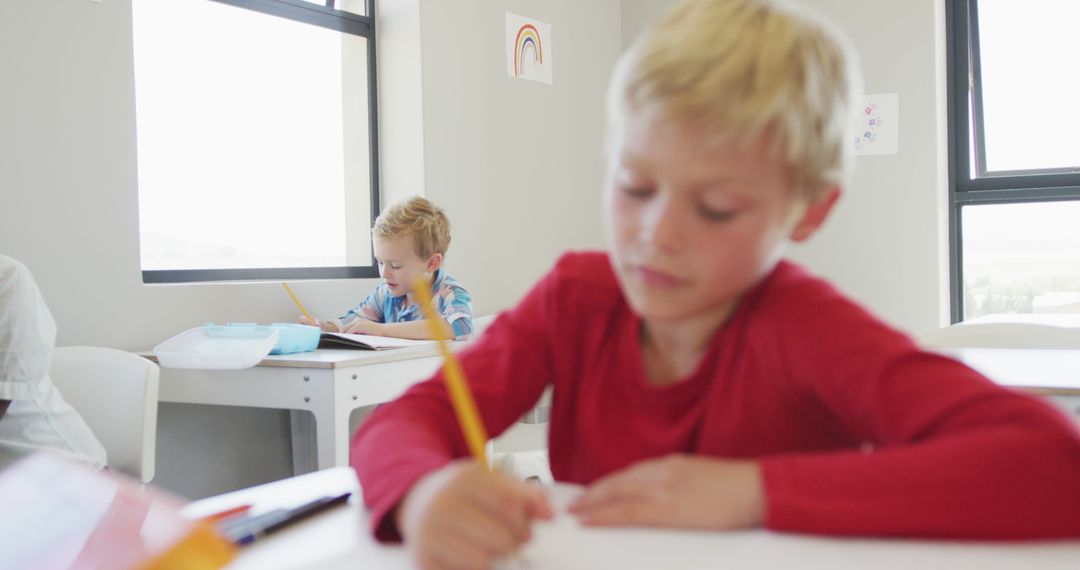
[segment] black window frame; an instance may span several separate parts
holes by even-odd
[[[963,273],[962,208],[971,205],[1080,201],[1080,168],[999,171],[987,172],[985,161],[985,135],[982,112],[981,65],[977,22],[978,0],[946,0],[947,129],[948,138],[950,294],[951,320],[955,324],[963,319]]]
[[[208,0],[366,38],[367,44],[368,103],[371,224],[380,212],[377,75],[375,0],[365,0],[365,15],[335,9],[335,0],[328,0],[322,5],[299,0]],[[352,278],[376,278],[380,275],[372,254],[372,264],[367,266],[219,269],[141,270],[143,284],[188,283],[197,282],[289,280]]]

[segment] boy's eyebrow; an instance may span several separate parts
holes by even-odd
[[[722,186],[749,184],[755,181],[749,177],[741,177],[726,175],[703,177],[699,180],[695,180],[691,186],[695,190],[700,191]],[[651,175],[651,170],[648,169],[646,163],[642,161],[628,160],[630,161],[623,161],[622,166],[637,169],[646,170],[645,174]]]
[[[715,188],[719,186],[740,185],[754,182],[754,178],[746,177],[724,176],[703,179],[695,184],[693,188],[700,190],[707,190]]]
[[[620,165],[635,167],[643,167],[648,165],[648,160],[643,160],[643,156],[629,152],[625,149],[622,149],[618,154],[618,161]]]
[[[718,175],[720,176],[704,177],[693,184],[697,188],[705,188],[724,184],[735,183],[749,183],[755,180],[750,177],[739,177],[727,175]],[[620,166],[651,171],[649,160],[643,160],[641,156],[623,151],[619,156],[619,162]]]

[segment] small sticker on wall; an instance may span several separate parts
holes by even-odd
[[[507,70],[510,77],[540,82],[548,84],[552,84],[553,50],[550,24],[506,12],[506,30]]]
[[[859,110],[854,140],[854,150],[856,155],[890,155],[898,153],[898,131],[899,121],[898,94],[894,93],[865,94],[862,106]]]

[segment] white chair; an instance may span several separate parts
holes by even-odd
[[[494,321],[498,316],[496,313],[491,315],[487,315],[475,317],[473,319],[473,340],[480,337],[483,333]]]
[[[547,425],[551,403],[551,389],[547,388],[536,406],[528,412],[518,421],[497,438],[488,442],[488,458],[495,469],[523,480],[535,480],[542,483],[553,483],[548,463],[547,440]],[[473,318],[473,340],[478,339],[497,318],[498,314],[493,314]]]
[[[128,474],[146,483],[154,478],[159,381],[159,368],[155,363],[131,353],[103,347],[57,347],[54,353],[50,376],[66,401],[78,411],[105,448],[110,469]]]
[[[968,348],[1056,349],[1080,349],[1080,315],[991,315],[915,335],[917,341],[924,347],[933,350]]]
[[[1042,390],[1052,387],[1073,386],[1076,378],[1080,377],[1080,358],[1074,355],[1080,352],[1080,315],[1054,314],[1018,314],[1014,315],[990,315],[916,335],[917,342],[926,349],[957,358],[969,366],[1000,383],[1015,387],[1030,387]],[[1045,397],[1080,423],[1080,396],[1054,392]]]

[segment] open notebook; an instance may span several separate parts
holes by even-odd
[[[377,350],[381,350],[416,346],[431,345],[437,342],[432,340],[414,340],[380,336],[325,332],[320,336],[319,348],[343,348]]]

